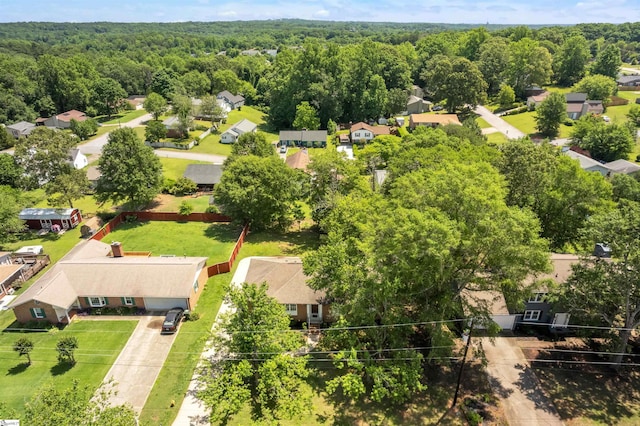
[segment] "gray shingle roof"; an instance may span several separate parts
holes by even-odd
[[[29,130],[31,130],[36,127],[35,124],[29,122],[23,121],[21,121],[7,126],[5,126],[9,129],[13,129],[22,132]]]
[[[231,127],[231,130],[235,130],[237,133],[241,134],[245,133],[252,132],[257,128],[256,124],[247,119],[244,119],[239,122],[235,124]]]
[[[309,130],[305,131],[301,130],[288,130],[286,131],[279,131],[279,140],[284,141],[320,142],[326,142],[327,136],[327,130]]]
[[[228,91],[226,90],[217,94],[217,98],[221,98],[225,99],[229,102],[235,104],[241,102],[242,102],[246,99],[243,96],[239,95],[234,95]]]
[[[585,93],[569,93],[565,94],[566,101],[567,103],[571,103],[575,102],[584,103],[587,99],[587,94]]]
[[[190,179],[200,185],[214,185],[219,183],[222,175],[222,164],[189,164],[183,175],[186,178]]]

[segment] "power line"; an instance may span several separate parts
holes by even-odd
[[[531,347],[519,347],[522,349],[536,350],[543,351],[553,352],[570,353],[578,353],[600,355],[616,355],[631,356],[635,357],[640,356],[640,354],[620,353],[609,352],[601,351],[577,350],[563,349],[547,348]]]
[[[568,325],[559,326],[553,323],[528,322],[519,322],[518,325],[524,325],[547,326],[553,326],[552,328],[561,330],[567,328],[585,329],[606,330],[613,331],[611,330],[622,331],[632,331],[637,329],[636,328],[632,328],[599,326],[578,325],[566,324]]]

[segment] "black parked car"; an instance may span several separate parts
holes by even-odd
[[[181,308],[174,308],[169,310],[167,314],[163,323],[162,329],[162,333],[172,333],[176,332],[179,324],[182,319],[185,311]]]

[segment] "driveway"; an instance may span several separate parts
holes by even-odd
[[[496,337],[493,343],[489,338],[481,338],[481,343],[488,363],[487,368],[490,383],[494,392],[500,399],[504,407],[506,416],[510,425],[521,425],[534,426],[538,425],[553,426],[560,426],[564,424],[561,420],[554,406],[547,398],[540,388],[538,381],[523,353],[516,343],[515,338],[503,337]]]
[[[110,404],[117,405],[128,403],[132,405],[135,412],[139,415],[148,397],[176,337],[176,334],[164,335],[160,333],[165,315],[146,315],[140,317],[138,324],[119,356],[105,377],[105,383],[112,379],[117,383],[113,388],[118,394],[110,396]]]
[[[473,110],[478,114],[494,128],[498,131],[502,133],[509,139],[515,139],[527,136],[522,132],[501,118],[497,116],[483,106],[479,105]]]
[[[107,144],[109,132],[98,137],[83,144],[79,145],[79,148],[82,153],[86,155],[95,154],[100,154],[103,146]],[[108,126],[115,130],[120,127],[127,127],[134,128],[139,126],[143,123],[152,119],[152,114],[146,114],[128,122],[117,125],[112,125]]]

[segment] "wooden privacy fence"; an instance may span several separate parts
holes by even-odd
[[[230,218],[221,214],[209,213],[192,213],[188,215],[180,215],[179,213],[165,212],[143,212],[122,212],[96,232],[91,239],[100,241],[130,217],[135,217],[136,220],[145,221],[184,221],[207,222],[231,222]],[[230,272],[236,258],[249,230],[249,225],[245,224],[235,244],[231,254],[227,261],[212,265],[207,268],[208,277],[216,275]]]

